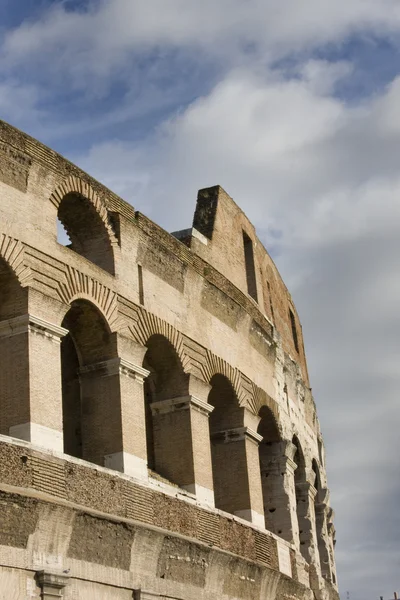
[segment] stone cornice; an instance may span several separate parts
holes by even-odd
[[[134,364],[127,360],[122,358],[117,357],[108,360],[99,362],[84,366],[79,369],[79,373],[84,376],[87,375],[89,376],[93,373],[98,373],[98,371],[103,371],[102,376],[110,376],[118,374],[126,375],[142,382],[148,376],[150,372],[142,367]]]
[[[5,320],[0,322],[0,337],[10,337],[24,333],[30,332],[47,337],[59,342],[68,332],[68,330],[62,327],[53,324],[33,315],[28,314]]]
[[[249,427],[237,427],[216,432],[211,435],[212,442],[221,443],[228,443],[240,441],[247,439],[257,444],[257,445],[263,440],[262,436],[257,433]]]
[[[189,408],[193,408],[208,415],[213,411],[214,407],[207,403],[192,395],[189,395],[160,401],[151,403],[151,408],[153,415],[158,414],[164,414],[180,410],[188,410]]]

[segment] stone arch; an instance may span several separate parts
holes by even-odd
[[[4,233],[0,235],[0,256],[15,275],[22,288],[30,285],[32,278],[32,273],[30,267],[26,265],[25,254],[25,247],[20,241]]]
[[[279,432],[279,436],[282,437],[282,426],[280,420],[279,410],[277,402],[264,390],[252,382],[252,386],[251,395],[248,401],[249,408],[251,409],[254,414],[259,415],[263,408],[264,407],[268,408],[276,427]]]
[[[51,194],[50,200],[57,210],[58,217],[65,229],[71,241],[70,248],[100,267],[114,275],[114,254],[113,247],[118,246],[118,241],[111,225],[106,207],[97,194],[89,184],[74,176],[70,176]]]
[[[216,375],[221,375],[229,380],[236,395],[239,405],[242,406],[247,405],[247,395],[241,384],[241,375],[239,370],[233,367],[223,359],[215,355],[210,351],[206,349],[205,360],[201,367],[201,373],[204,381],[208,383]]]
[[[167,339],[173,347],[180,361],[182,368],[186,374],[190,372],[190,359],[184,351],[184,343],[182,334],[171,324],[161,319],[157,316],[147,312],[144,308],[140,308],[138,315],[138,319],[134,325],[129,325],[129,331],[134,340],[143,346],[146,346],[148,340],[154,335],[160,335]]]
[[[273,444],[282,441],[282,434],[281,429],[278,423],[276,416],[271,408],[267,404],[263,404],[260,408],[258,414],[260,417],[260,421],[257,432],[262,436],[262,440],[264,444]]]
[[[73,300],[62,322],[62,327],[68,331],[61,342],[62,401],[63,409],[64,452],[103,466],[105,456],[111,453],[110,448],[110,432],[118,431],[120,416],[120,392],[118,378],[113,367],[117,359],[116,340],[104,316],[93,302],[81,298]]]
[[[143,367],[150,372],[149,378],[153,376],[154,392],[152,396],[151,402],[157,402],[183,396],[188,394],[188,382],[189,376],[185,372],[179,355],[175,347],[170,340],[161,334],[156,333],[151,335],[145,344],[147,350],[143,362]]]
[[[120,321],[118,312],[117,295],[113,290],[91,277],[83,273],[68,265],[64,265],[64,276],[59,280],[57,289],[60,300],[65,304],[65,313],[69,310],[71,303],[77,300],[84,300],[93,303],[103,316],[112,332],[119,330]]]

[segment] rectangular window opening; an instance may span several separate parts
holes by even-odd
[[[139,303],[144,306],[144,296],[143,277],[142,267],[139,263],[138,266],[138,275],[139,295]]]
[[[243,231],[243,237],[244,251],[246,274],[247,286],[248,290],[248,294],[256,301],[258,301],[257,294],[257,290],[254,259],[253,249],[253,245],[252,241],[248,235]]]
[[[289,313],[291,325],[293,339],[295,348],[297,353],[299,353],[299,348],[297,332],[296,325],[295,317],[293,312],[289,307]]]

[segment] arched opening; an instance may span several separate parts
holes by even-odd
[[[308,511],[308,504],[305,500],[304,496],[305,492],[303,488],[304,484],[306,484],[306,472],[304,455],[299,441],[297,436],[293,436],[292,442],[296,448],[294,456],[294,460],[296,467],[294,475],[295,481],[296,505],[299,532],[300,550],[304,558],[309,562],[309,554],[308,547],[310,532],[310,527],[307,513]]]
[[[119,405],[113,401],[118,393],[118,382],[110,372],[110,360],[117,357],[115,340],[99,310],[87,300],[75,300],[61,323],[69,332],[61,341],[61,350],[62,397],[63,415],[64,449],[65,453],[102,465],[104,464],[104,457],[107,453],[111,432],[117,430],[120,417]]]
[[[305,461],[303,452],[299,441],[297,436],[293,436],[292,441],[296,449],[294,456],[294,462],[296,463],[295,476],[295,480],[296,486],[302,484],[306,482],[306,476]],[[298,490],[296,488],[296,495]]]
[[[28,295],[27,288],[23,288],[13,272],[4,260],[0,258],[0,353],[1,357],[0,366],[0,433],[4,435],[16,435],[9,429],[30,421],[29,398],[29,342],[27,330],[23,331],[18,335],[18,318],[28,314]]]
[[[89,260],[98,266],[112,274],[115,274],[113,250],[106,227],[104,223],[91,202],[83,196],[77,193],[68,193],[62,200],[58,209],[58,240],[61,244],[66,245],[72,250]]]
[[[316,490],[315,503],[314,508],[315,512],[316,532],[318,550],[322,575],[326,578],[330,580],[332,579],[332,573],[330,561],[330,542],[328,532],[326,506],[324,503],[324,492],[321,485],[320,471],[316,460],[313,458],[312,465],[312,469],[314,477],[314,486]]]
[[[249,495],[249,483],[247,473],[247,468],[245,442],[240,438],[239,428],[243,428],[243,409],[239,405],[237,397],[230,381],[224,376],[220,374],[215,374],[210,381],[211,387],[207,402],[214,407],[209,419],[214,495],[216,507],[229,513],[236,514],[242,510],[246,499]]]
[[[265,528],[280,536],[286,531],[285,516],[282,512],[283,506],[282,502],[280,481],[282,478],[281,469],[285,467],[281,466],[282,454],[281,438],[275,417],[272,412],[267,406],[263,406],[258,414],[261,418],[257,432],[262,438],[259,447],[259,455],[263,498],[265,522]]]
[[[63,434],[64,446],[64,452],[69,455],[82,459],[82,410],[81,395],[79,373],[79,361],[77,352],[71,334],[67,334],[61,341],[62,389]]]
[[[146,345],[147,349],[142,366],[150,372],[144,383],[145,413],[146,439],[148,468],[162,477],[173,483],[182,486],[192,483],[181,453],[191,453],[190,424],[184,411],[179,411],[179,404],[173,400],[186,397],[188,393],[188,378],[183,369],[179,358],[173,346],[164,336],[157,334],[150,337]]]
[[[317,492],[315,499],[317,503],[321,501],[321,481],[319,469],[317,462],[314,458],[312,464],[312,469],[314,476],[314,486]]]

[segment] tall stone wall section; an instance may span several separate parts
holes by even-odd
[[[70,600],[93,598],[259,600],[338,599],[334,555],[335,532],[327,485],[323,443],[309,383],[300,322],[289,292],[246,216],[220,186],[199,191],[193,225],[190,229],[169,234],[61,156],[8,125],[0,121],[0,503],[0,597],[14,600],[60,597]],[[62,223],[71,243],[66,246],[58,241],[57,222]]]

